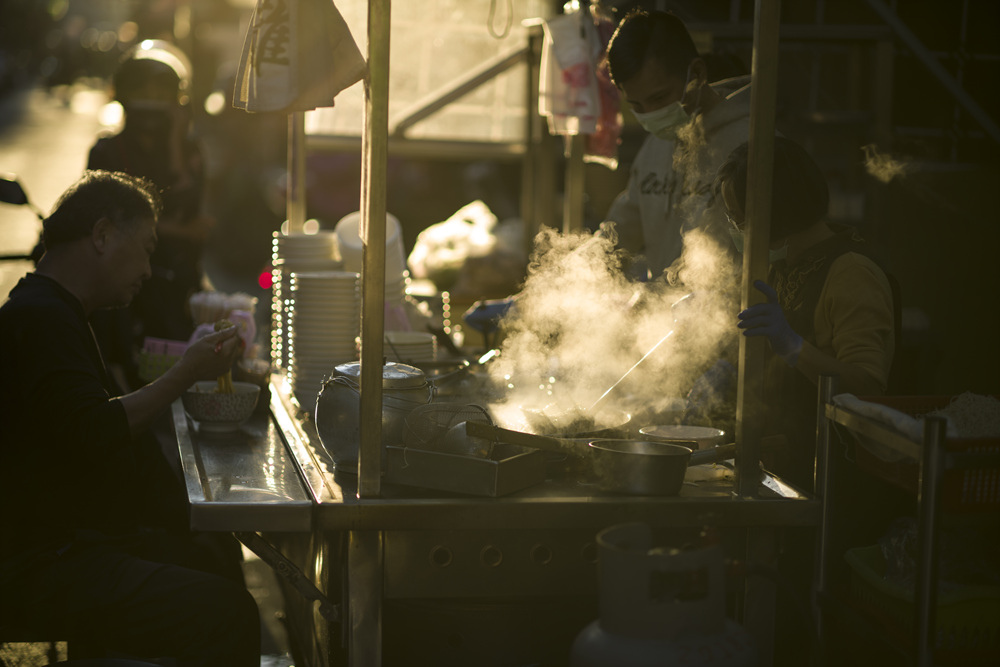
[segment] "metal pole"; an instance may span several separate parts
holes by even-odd
[[[584,183],[585,171],[584,155],[585,149],[585,135],[579,134],[567,137],[567,160],[564,189],[563,216],[563,234],[576,233],[582,231],[583,225],[583,209],[585,193]]]
[[[830,487],[832,458],[830,452],[830,422],[826,415],[825,408],[835,394],[837,378],[831,376],[820,376],[817,407],[816,462],[814,482],[815,496],[821,500],[821,519],[817,535],[814,562],[812,609],[815,621],[819,646],[815,647],[818,656],[824,655],[825,629],[823,621],[823,597],[827,594],[829,561],[828,554],[830,535],[831,506]],[[813,665],[821,664],[814,655]]]
[[[386,193],[388,106],[390,0],[370,0],[368,7],[368,76],[365,82],[365,106],[361,196],[361,237],[363,244],[361,347],[360,443],[358,497],[375,498],[381,494],[381,420],[384,314],[386,213]]]
[[[754,280],[767,280],[771,206],[774,124],[776,101],[780,0],[756,0],[752,70],[751,111],[749,134],[749,162],[746,209],[747,237],[743,259],[742,310],[761,300],[762,296],[753,286]],[[740,349],[736,417],[736,439],[739,444],[737,475],[737,493],[743,498],[756,497],[759,482],[759,453],[763,427],[763,408],[762,404],[764,359],[766,340],[762,337],[748,338],[740,335]]]
[[[299,233],[303,230],[306,217],[305,158],[305,111],[295,111],[288,115],[288,143],[287,160],[288,188],[286,212],[288,222],[287,227],[289,235]]]
[[[773,581],[760,575],[746,578],[742,624],[752,636],[757,649],[757,664],[764,666],[773,664],[775,633],[774,623],[776,607],[776,589]],[[754,526],[746,530],[746,563],[762,564],[766,568],[776,568],[776,529],[768,526]]]
[[[538,215],[535,207],[538,193],[537,183],[539,170],[538,166],[541,146],[540,117],[538,113],[538,95],[539,61],[541,51],[542,33],[541,27],[537,25],[529,28],[526,64],[525,119],[525,154],[522,160],[521,196],[520,209],[525,231],[524,246],[525,255],[530,256],[538,229]]]
[[[363,243],[361,349],[360,439],[358,469],[358,498],[378,498],[381,492],[381,415],[383,358],[386,213],[386,177],[388,132],[389,57],[391,0],[368,0],[368,74],[364,84],[365,106],[362,149],[361,220],[360,235]],[[351,667],[377,667],[382,662],[382,613],[383,535],[380,530],[350,532],[347,564],[349,585],[349,660]]]
[[[379,667],[382,662],[382,610],[384,554],[383,532],[374,530],[348,532],[347,566],[349,574],[347,585],[348,609],[347,617],[349,638],[348,651],[348,660],[350,667]]]
[[[755,10],[749,143],[749,162],[746,209],[747,237],[745,246],[741,302],[744,309],[762,297],[753,287],[754,280],[767,279],[771,200],[774,124],[776,101],[780,0],[757,0]],[[738,445],[736,491],[741,499],[757,497],[760,482],[759,457],[764,415],[761,403],[763,388],[765,340],[761,337],[749,338],[740,336],[740,345],[736,421],[736,438]],[[774,636],[775,589],[773,584],[752,576],[745,582],[744,623],[757,642],[760,664],[770,664],[773,658]],[[765,528],[753,527],[747,530],[747,562],[773,562],[774,532]]]
[[[925,420],[922,464],[920,469],[918,533],[919,552],[915,582],[915,610],[914,631],[917,667],[930,667],[933,663],[933,652],[935,641],[935,611],[936,605],[938,560],[937,547],[939,540],[937,535],[939,488],[945,465],[946,419],[939,416],[927,416]]]

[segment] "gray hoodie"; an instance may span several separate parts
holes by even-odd
[[[611,205],[606,220],[616,222],[620,247],[645,257],[651,278],[656,278],[681,255],[684,233],[694,228],[709,229],[720,239],[727,238],[723,206],[714,206],[713,184],[717,170],[735,148],[748,140],[750,109],[750,76],[742,76],[715,82],[710,86],[725,99],[707,114],[699,114],[682,132],[679,142],[663,140],[651,135],[646,138],[632,165],[628,186]]]

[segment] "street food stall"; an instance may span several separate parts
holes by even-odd
[[[404,364],[384,364],[386,226],[371,223],[386,218],[386,160],[393,142],[388,135],[390,0],[368,0],[360,238],[364,244],[360,286],[360,363],[332,369],[323,390],[353,396],[350,416],[339,410],[325,428],[321,396],[314,410],[304,408],[285,371],[272,376],[269,407],[224,435],[207,431],[188,418],[179,402],[173,407],[174,425],[190,500],[192,529],[230,531],[276,569],[285,587],[287,624],[297,660],[310,665],[449,664],[565,664],[575,637],[606,608],[603,592],[598,606],[599,562],[613,540],[601,531],[637,522],[674,536],[710,527],[735,561],[773,564],[778,536],[784,528],[814,526],[821,520],[822,502],[763,471],[759,465],[760,434],[754,404],[764,339],[741,339],[734,464],[709,463],[688,468],[691,451],[682,446],[676,487],[637,491],[602,485],[601,470],[642,451],[603,453],[613,464],[592,467],[598,439],[613,443],[636,440],[643,425],[624,415],[612,428],[577,429],[548,438],[510,428],[478,433],[467,410],[489,404],[494,390],[482,364],[459,359],[461,383],[444,398],[446,417],[424,417],[440,438],[461,449],[416,446],[401,436],[404,425],[412,431],[414,407],[429,405],[444,383]],[[751,162],[768,166],[773,123],[779,2],[758,2],[754,39]],[[747,661],[724,664],[770,664],[776,591],[771,580],[750,576],[733,579],[724,604],[751,638],[724,646]],[[753,170],[748,206],[749,236],[743,270],[743,307],[749,305],[752,280],[766,275],[768,202],[769,169]],[[303,118],[294,110],[290,117],[291,223],[302,219]],[[537,55],[529,38],[526,47],[484,68],[444,94],[445,103],[487,76]],[[404,418],[388,413],[408,381],[427,399],[411,403]],[[345,418],[353,419],[354,452],[347,453],[330,444]],[[427,101],[395,126],[403,129],[442,105]],[[552,183],[530,170],[527,209],[537,212],[537,182]],[[522,156],[539,156],[540,133],[528,130]],[[721,644],[707,637],[701,647],[710,653]],[[564,207],[568,220],[580,212],[571,202]],[[570,142],[569,159],[579,159],[579,146]],[[461,448],[487,446],[485,457]],[[580,194],[579,183],[567,184],[567,194]],[[579,178],[579,169],[567,169],[568,178]],[[537,100],[528,93],[529,110]]]

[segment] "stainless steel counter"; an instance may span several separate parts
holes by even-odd
[[[465,577],[506,568],[526,569],[571,547],[577,560],[599,530],[619,523],[641,521],[654,526],[758,528],[765,542],[773,538],[773,528],[817,525],[821,504],[769,479],[763,479],[759,499],[736,498],[731,480],[685,484],[677,497],[637,497],[613,495],[570,480],[549,480],[501,498],[473,497],[383,483],[381,499],[358,499],[356,475],[339,473],[314,432],[311,419],[299,410],[287,387],[277,376],[271,386],[269,412],[255,415],[235,433],[204,434],[187,418],[179,401],[173,407],[174,425],[191,507],[191,522],[194,529],[265,533],[281,547],[281,533],[289,535],[288,546],[307,540],[312,545],[297,566],[312,574],[314,584],[346,607],[342,616],[347,622],[350,664],[379,664],[381,600],[419,596],[439,591],[441,597],[460,595],[467,590],[489,593],[486,577],[476,587],[453,577],[462,568],[444,568],[435,560],[473,552],[479,562],[459,576]],[[334,535],[347,536],[340,566],[347,570],[348,588],[337,593],[329,583],[331,572],[329,547]],[[407,563],[419,561],[426,572],[415,578]],[[325,550],[327,562],[321,567],[314,562],[316,549]],[[547,531],[560,535],[549,542],[531,537]],[[551,592],[572,587],[572,580],[566,576]],[[576,571],[585,573],[593,563],[575,563]],[[541,591],[548,577],[535,580]]]
[[[230,433],[201,433],[197,424],[189,420],[179,399],[172,407],[174,429],[189,500],[191,527],[196,530],[221,531],[310,531],[317,502],[305,480],[304,472],[292,454],[288,441],[271,414],[256,414],[238,430]]]
[[[173,407],[174,424],[191,506],[192,527],[200,530],[251,531],[319,531],[461,528],[579,528],[610,525],[622,521],[647,521],[658,525],[776,526],[815,525],[819,515],[818,503],[790,489],[780,491],[770,479],[761,486],[761,498],[749,500],[734,498],[732,481],[686,483],[677,497],[642,497],[614,495],[574,481],[551,480],[500,498],[473,497],[402,486],[384,485],[382,499],[358,499],[356,475],[337,471],[312,428],[312,421],[301,415],[282,382],[272,383],[269,414],[255,414],[238,432],[200,434],[196,424],[187,418],[179,401]]]

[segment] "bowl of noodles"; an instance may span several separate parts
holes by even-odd
[[[198,381],[182,395],[182,403],[185,411],[190,418],[197,422],[200,431],[211,432],[230,432],[238,429],[252,414],[260,394],[260,386],[249,382],[230,381],[225,383],[214,381]]]

